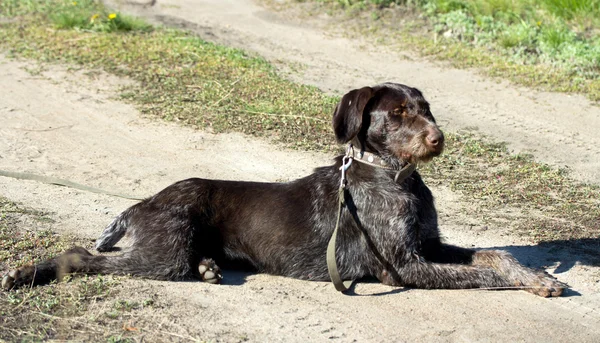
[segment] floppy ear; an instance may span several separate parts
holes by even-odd
[[[339,143],[344,143],[349,141],[357,135],[362,126],[363,112],[369,100],[373,97],[374,91],[371,87],[365,87],[360,89],[356,89],[351,91],[342,97],[335,110],[333,117],[333,126],[336,137]]]

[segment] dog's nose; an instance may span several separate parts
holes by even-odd
[[[429,144],[429,145],[433,146],[437,146],[439,144],[440,136],[441,135],[429,135],[427,136],[427,140]]]
[[[431,130],[427,136],[426,137],[427,144],[432,150],[436,151],[440,151],[443,147],[444,138],[442,133],[438,130]]]
[[[439,132],[432,132],[434,133],[430,133],[426,138],[429,145],[434,146],[434,147],[442,144],[443,142],[443,137],[441,133]]]

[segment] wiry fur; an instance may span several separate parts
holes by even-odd
[[[52,260],[11,271],[2,282],[4,288],[47,282],[69,272],[130,274],[169,281],[196,277],[211,282],[219,281],[202,273],[208,269],[220,277],[218,266],[240,261],[253,265],[258,271],[308,280],[329,280],[326,264],[326,247],[335,225],[341,160],[339,155],[333,165],[316,169],[312,175],[287,183],[264,183],[210,180],[196,178],[180,181],[124,211],[105,230],[97,241],[97,251],[108,251],[126,234],[132,238],[131,248],[116,256],[94,256],[82,248],[75,248]],[[347,173],[346,209],[342,214],[337,247],[337,260],[341,276],[348,280],[374,275],[385,284],[423,288],[527,287],[529,291],[542,296],[558,296],[566,286],[548,275],[522,266],[506,251],[477,251],[446,245],[441,242],[433,197],[417,171],[399,184],[394,181],[395,172],[355,162]],[[351,91],[342,98],[334,113],[333,124],[338,142],[353,142],[355,147],[377,154],[392,166],[399,167],[407,161],[415,163],[429,160],[443,152],[443,136],[430,112],[428,104],[418,90],[403,85],[387,83]]]

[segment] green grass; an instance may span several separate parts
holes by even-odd
[[[42,14],[48,16],[56,28],[63,29],[74,29],[82,31],[109,32],[150,31],[153,27],[144,21],[133,17],[116,12],[110,11],[98,1],[90,0],[65,1],[42,0],[4,0],[0,2],[0,15],[8,17],[12,17],[30,14]]]
[[[164,28],[143,29],[130,31],[89,31],[77,29],[56,29],[55,18],[58,10],[44,1],[37,7],[12,7],[14,16],[19,16],[20,25],[6,24],[0,26],[0,48],[15,57],[34,59],[38,61],[68,63],[90,70],[99,69],[137,81],[137,85],[123,90],[123,98],[135,104],[147,115],[217,132],[236,131],[270,138],[291,147],[332,151],[337,149],[330,126],[330,117],[338,98],[325,95],[315,88],[296,84],[281,78],[265,60],[250,56],[242,51],[208,43],[186,32]],[[492,223],[530,237],[534,241],[600,238],[600,191],[598,187],[575,183],[566,173],[532,161],[530,157],[511,155],[504,146],[467,133],[447,133],[447,151],[432,164],[421,168],[428,183],[448,185],[476,207],[472,214],[483,222]],[[520,218],[502,218],[503,208],[518,210]],[[455,45],[445,52],[466,53]],[[557,76],[549,73],[548,82],[553,82]]]
[[[600,0],[400,0],[376,1],[314,0],[318,2],[350,9],[351,15],[350,26],[357,27],[361,32],[380,36],[385,35],[392,43],[418,50],[423,54],[449,60],[457,67],[478,67],[490,75],[506,77],[515,82],[528,86],[534,86],[549,90],[567,92],[579,92],[596,101],[600,100]],[[352,22],[361,17],[361,23]],[[337,13],[329,6],[330,11]]]
[[[54,284],[44,287],[24,288],[9,292],[0,291],[0,340],[12,341],[40,341],[54,338],[73,339],[81,339],[82,335],[69,330],[77,326],[65,325],[72,318],[76,318],[84,313],[88,305],[115,293],[113,288],[119,282],[111,277],[78,277],[77,279],[60,284]],[[62,252],[75,243],[83,243],[72,237],[59,237],[46,227],[53,222],[47,214],[27,209],[0,197],[0,275],[4,275],[9,270],[25,264],[35,263],[53,257]]]

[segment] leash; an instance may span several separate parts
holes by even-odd
[[[352,280],[344,281],[342,280],[337,267],[336,256],[336,240],[341,216],[345,203],[344,199],[346,184],[345,173],[352,163],[353,159],[347,153],[342,160],[342,166],[340,167],[341,173],[341,180],[338,192],[338,214],[335,228],[328,244],[326,259],[330,278],[337,291],[343,292],[348,290],[353,281]]]
[[[0,176],[23,180],[29,180],[49,184],[66,187],[99,194],[103,194],[132,200],[143,200],[144,198],[137,197],[109,191],[104,190],[84,185],[67,180],[46,176],[39,175],[35,174],[18,172],[12,172],[8,171],[0,170]]]
[[[377,157],[374,155],[368,157],[367,161],[362,160],[364,152],[361,152],[360,157],[356,158],[352,145],[350,144],[345,155],[342,160],[342,166],[340,167],[341,177],[340,186],[338,192],[338,211],[336,225],[328,244],[326,258],[329,275],[332,283],[337,291],[344,292],[348,290],[354,280],[349,280],[343,281],[340,275],[337,267],[336,254],[336,241],[342,212],[345,206],[346,176],[346,172],[350,167],[354,159],[366,164],[385,169],[392,170],[393,168],[388,167],[382,159],[379,164],[373,163]],[[416,166],[409,163],[397,172],[394,179],[395,182],[402,182],[416,170]]]

